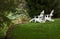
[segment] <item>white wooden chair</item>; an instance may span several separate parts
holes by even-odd
[[[44,10],[43,10],[39,16],[38,17],[37,19],[36,16],[29,21],[30,22],[35,21],[33,22],[45,23],[44,19],[43,21]]]
[[[50,14],[45,15],[45,21],[48,21],[46,20],[54,22],[54,20],[52,18],[54,10],[52,10]]]
[[[38,14],[38,18],[36,18],[36,16],[29,21],[30,22],[34,21],[35,22],[44,23],[48,20],[49,21],[55,22],[54,21],[52,18],[54,10],[51,11],[51,13],[44,16],[44,9],[39,16]]]

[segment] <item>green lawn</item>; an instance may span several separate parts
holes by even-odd
[[[16,25],[11,32],[11,35],[12,39],[60,39],[60,19],[55,19],[55,22],[51,22],[41,23],[28,23],[24,24]]]

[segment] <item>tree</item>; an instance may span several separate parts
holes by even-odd
[[[27,2],[27,3],[29,10],[29,15],[32,17],[36,15],[41,14],[39,13],[43,10],[45,10],[45,14],[48,13],[50,13],[53,8],[55,11],[58,5],[58,0],[26,0]]]

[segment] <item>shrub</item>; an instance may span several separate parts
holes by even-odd
[[[19,14],[21,15],[14,20],[11,21],[15,24],[26,23],[29,21],[30,17],[24,14]]]
[[[4,28],[0,27],[0,38],[4,38],[6,35],[6,33],[8,29],[8,27],[6,23],[3,23],[3,27]]]

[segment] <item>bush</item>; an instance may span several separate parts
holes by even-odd
[[[56,19],[55,22],[51,22],[43,23],[32,23],[22,24],[14,26],[15,27],[11,30],[10,35],[7,36],[11,36],[12,39],[60,39],[60,19]]]
[[[0,27],[0,38],[4,38],[6,35],[6,31],[7,33],[8,28],[7,24],[3,23],[3,27],[4,28]]]
[[[19,17],[18,17],[14,20],[11,21],[15,24],[27,23],[30,19],[30,17],[24,14],[20,14]]]
[[[6,35],[6,31],[7,33],[8,27],[9,27],[11,22],[6,16],[2,15],[0,15],[0,39],[5,37]]]

